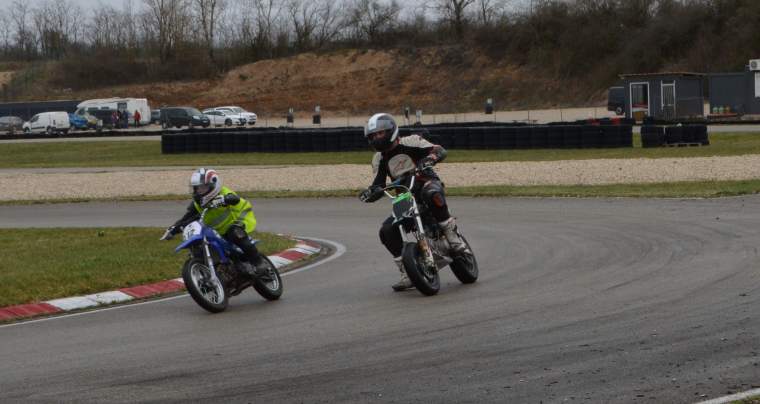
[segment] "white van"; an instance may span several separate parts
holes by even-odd
[[[88,115],[97,115],[93,112],[100,110],[116,110],[127,111],[129,114],[129,125],[134,125],[134,115],[135,111],[139,111],[141,116],[140,121],[140,125],[147,125],[151,123],[151,111],[147,99],[143,98],[108,98],[104,99],[94,99],[84,101],[78,104],[75,114],[84,117]]]
[[[28,122],[23,123],[23,129],[24,133],[49,133],[47,134],[60,133],[67,134],[70,128],[69,116],[67,112],[44,112],[33,116]]]

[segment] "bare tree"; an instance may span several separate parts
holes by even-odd
[[[224,0],[194,0],[194,3],[201,27],[203,39],[205,45],[210,59],[214,63],[216,63],[214,52],[215,42],[215,37],[217,30],[217,25],[219,17],[223,12],[225,5]]]
[[[466,21],[466,8],[476,0],[437,0],[437,8],[445,20],[449,21],[453,28],[458,39],[462,39],[464,36],[464,28]]]
[[[343,6],[343,2],[328,0],[324,0],[316,11],[318,18],[316,32],[314,35],[315,47],[318,49],[322,49],[329,43],[335,40],[338,36],[343,25],[341,22],[341,16],[339,12]]]
[[[81,14],[81,10],[77,5],[66,0],[55,1],[51,0],[47,0],[40,3],[39,7],[32,10],[32,18],[38,33],[39,45],[41,49],[43,56],[51,58],[59,59],[65,56],[70,45],[76,42],[78,37],[80,28],[76,20],[77,16]]]
[[[27,59],[32,59],[36,52],[36,41],[34,33],[28,26],[30,15],[29,3],[25,2],[26,1],[15,0],[11,7],[10,17],[14,25],[16,33],[16,44],[20,54]]]
[[[156,41],[159,53],[159,57],[162,63],[173,57],[179,42],[183,39],[189,24],[189,18],[185,11],[186,9],[186,0],[143,0],[147,9],[144,15],[144,27]]]
[[[305,0],[289,0],[286,6],[288,15],[294,31],[294,47],[299,51],[303,51],[311,48],[313,35],[318,23],[318,16],[315,9],[318,5],[313,1]]]
[[[353,30],[353,34],[356,39],[364,39],[372,43],[376,43],[379,39],[380,35],[392,29],[397,22],[400,9],[398,3],[394,0],[387,4],[380,3],[378,0],[355,0],[348,12],[348,21],[347,26]]]
[[[491,25],[496,17],[505,7],[506,0],[477,0],[476,3],[477,20],[483,25],[486,26]]]
[[[260,52],[262,56],[270,57],[274,56],[273,51],[275,39],[275,33],[282,9],[282,4],[273,0],[254,0],[255,18],[254,40],[256,49]]]
[[[4,13],[0,13],[0,42],[2,45],[2,54],[5,56],[9,55],[11,50],[11,41],[13,29],[12,24],[12,20],[10,14]]]

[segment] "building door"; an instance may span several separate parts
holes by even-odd
[[[629,107],[631,112],[631,117],[638,122],[643,121],[644,117],[650,116],[649,95],[649,84],[646,82],[639,82],[637,83],[630,83],[630,103]]]
[[[669,82],[662,82],[661,86],[662,106],[662,115],[665,120],[674,120],[676,117],[676,106],[675,81]]]

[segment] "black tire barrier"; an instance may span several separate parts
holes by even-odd
[[[665,128],[665,143],[670,144],[674,144],[683,143],[684,139],[683,132],[683,126],[669,126]]]
[[[532,146],[531,133],[531,128],[526,126],[527,127],[520,127],[516,128],[515,147],[517,149],[528,149]]]
[[[701,144],[702,145],[709,145],[710,143],[706,125],[695,125],[695,142],[697,142]]]
[[[538,149],[549,148],[549,144],[548,137],[549,139],[548,130],[550,128],[543,126],[531,126],[530,129],[530,144],[531,148]]]
[[[466,132],[469,138],[468,141],[468,149],[485,149],[485,141],[484,136],[485,132],[485,128],[477,127],[468,128]]]
[[[590,125],[582,126],[581,143],[581,148],[600,148],[604,146],[604,140],[602,131],[601,126]]]
[[[569,149],[573,149],[582,148],[582,126],[574,126],[565,126],[561,127],[563,132],[563,148]]]
[[[503,127],[499,129],[499,149],[516,149],[517,128],[513,127]]]
[[[646,148],[655,147],[662,147],[665,143],[665,139],[664,128],[660,126],[646,125],[641,127],[641,137],[642,147]]]
[[[421,127],[404,128],[399,131],[400,136],[418,134],[429,141],[449,149],[518,149],[632,147],[632,127],[628,125],[536,125],[528,126],[446,127],[425,128]],[[276,130],[213,130],[172,133],[162,135],[162,154],[187,153],[229,153],[262,152],[266,153],[303,152],[365,151],[370,150],[361,128],[297,129],[284,128]],[[705,126],[691,125],[682,129],[678,138],[709,144]],[[654,126],[643,126],[642,131],[642,143],[649,147],[659,142],[656,134],[648,135]],[[672,137],[679,129],[669,129]],[[661,136],[665,133],[660,129]]]
[[[563,147],[564,143],[563,139],[564,133],[564,127],[552,127],[547,129],[547,148],[554,149],[559,149]]]

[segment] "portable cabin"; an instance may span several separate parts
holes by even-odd
[[[716,116],[725,115],[760,115],[760,60],[751,60],[747,70],[743,72],[729,73],[717,73],[708,75],[709,83],[709,98],[711,114]]]
[[[642,122],[645,116],[665,120],[675,120],[681,118],[704,117],[704,93],[703,89],[704,73],[670,72],[668,73],[629,74],[620,75],[621,83],[625,90],[625,116]]]

